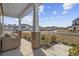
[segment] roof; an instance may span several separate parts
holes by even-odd
[[[4,17],[5,16],[16,18],[23,18],[23,17],[27,15],[25,14],[28,14],[31,10],[32,12],[33,6],[32,8],[33,4],[31,3],[2,3],[4,13]],[[40,5],[40,4],[39,3],[39,5]]]
[[[71,22],[75,21],[79,21],[79,17],[74,20]]]
[[[4,16],[12,17],[17,18],[21,18],[25,16],[28,12],[32,10],[32,4],[24,3],[3,3],[3,6]]]

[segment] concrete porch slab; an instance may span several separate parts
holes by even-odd
[[[32,49],[32,47],[30,46],[32,46],[30,42],[24,39],[21,39],[21,47],[19,48],[8,51],[2,53],[1,56],[68,56],[68,52],[69,48],[70,48],[72,47],[61,44],[57,44],[45,50],[42,48],[36,49]]]

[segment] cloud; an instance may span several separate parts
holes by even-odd
[[[39,8],[39,16],[41,13],[44,14],[44,5],[41,5]]]
[[[32,25],[33,23],[32,24],[33,20],[33,17],[31,16],[26,16],[22,19],[22,23],[27,24],[28,24]]]
[[[39,8],[39,12],[42,12],[44,10],[44,6],[42,4]]]
[[[10,17],[4,16],[4,24],[17,24],[18,26],[18,20],[20,19]]]
[[[57,12],[55,11],[53,11],[54,16]]]
[[[74,3],[64,3],[63,6],[64,10],[69,10],[76,4]]]
[[[65,14],[77,4],[73,3],[64,3],[62,6],[64,10],[62,13],[63,14]]]
[[[63,11],[62,14],[65,14],[69,11]]]

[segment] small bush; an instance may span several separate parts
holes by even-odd
[[[65,45],[69,45],[68,42],[61,42]]]
[[[69,52],[69,56],[79,56],[79,46],[72,46],[74,47],[70,48],[68,52]]]
[[[10,34],[6,33],[5,32],[5,37],[11,37]]]
[[[73,43],[71,43],[71,46],[77,46]]]
[[[31,33],[29,32],[24,32],[23,34],[22,32],[22,37],[28,40],[32,39],[31,38]]]
[[[45,40],[45,34],[43,34],[40,36],[41,40]]]
[[[41,37],[41,40],[45,41],[43,42],[45,45],[49,45],[53,43],[58,43],[56,41],[57,37],[54,35],[45,34],[41,34],[40,39]]]
[[[50,35],[50,39],[52,43],[56,41],[57,37],[56,35]]]

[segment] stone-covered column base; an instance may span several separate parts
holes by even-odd
[[[2,51],[2,46],[1,37],[0,39],[0,55]]]
[[[18,31],[18,35],[21,40],[22,35],[22,31]]]
[[[40,47],[40,32],[32,32],[32,48],[35,49]]]
[[[18,31],[18,40],[19,38],[18,42],[19,40],[18,44],[19,46],[18,47],[22,46],[21,45],[21,41],[22,35],[22,31]]]

